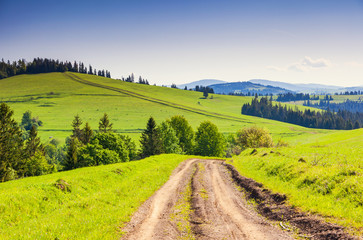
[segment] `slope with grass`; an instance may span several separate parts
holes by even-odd
[[[70,135],[72,119],[78,113],[84,122],[89,122],[93,128],[97,128],[99,119],[104,112],[108,113],[114,125],[114,129],[118,132],[129,135],[136,140],[145,126],[147,119],[152,115],[158,123],[174,115],[184,115],[195,129],[203,120],[209,120],[216,124],[224,134],[234,132],[243,127],[253,125],[262,125],[269,129],[276,138],[282,137],[287,140],[294,142],[305,141],[305,136],[315,133],[330,134],[330,131],[308,129],[288,124],[240,114],[242,104],[250,101],[251,97],[244,97],[217,95],[213,95],[213,99],[206,99],[202,97],[202,93],[197,92],[124,82],[92,75],[73,73],[47,73],[49,74],[22,75],[0,80],[0,101],[8,103],[15,112],[16,120],[20,121],[23,113],[28,110],[32,110],[33,116],[37,116],[44,122],[44,126],[38,129],[40,134],[44,140],[54,137],[63,140]]]
[[[139,161],[102,166],[85,168],[36,177],[32,177],[3,183],[0,184],[0,239],[116,239],[120,237],[123,224],[128,221],[133,212],[161,186],[166,182],[173,170],[183,161],[190,157],[179,155],[159,155]]]
[[[260,149],[256,152],[252,153],[252,149],[247,149],[239,157],[234,157],[231,162],[241,174],[262,183],[268,188],[276,192],[287,194],[289,203],[300,208],[305,211],[321,214],[330,221],[335,222],[349,228],[357,234],[363,234],[363,129],[358,130],[346,131],[337,132],[328,136],[321,137],[318,141],[311,141],[310,143],[292,147],[288,147],[269,149]]]

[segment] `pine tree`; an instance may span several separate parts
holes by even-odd
[[[86,145],[87,144],[89,143],[93,135],[93,132],[88,122],[86,122],[86,124],[84,128],[83,129],[82,139],[82,143]]]
[[[106,133],[107,132],[112,131],[112,125],[114,124],[110,123],[110,122],[107,114],[105,112],[104,115],[100,120],[99,123],[99,131],[102,132]]]
[[[17,176],[16,170],[18,169],[22,155],[22,146],[23,146],[21,130],[16,122],[13,118],[13,112],[7,104],[1,102],[0,107],[0,182],[15,179]]]
[[[143,132],[140,141],[141,147],[141,151],[140,156],[143,158],[153,155],[161,154],[162,150],[162,144],[158,130],[157,130],[155,121],[153,117],[150,117],[147,123],[147,127],[146,128]]]
[[[35,125],[33,125],[29,133],[29,137],[25,144],[25,149],[24,153],[26,158],[29,158],[35,155],[36,152],[40,152],[44,154],[44,147],[41,142],[40,139],[40,137],[38,137],[37,130]]]
[[[77,138],[71,138],[69,144],[65,161],[63,165],[64,165],[65,170],[69,170],[77,168],[78,164],[78,155],[79,149],[81,146],[81,144]]]
[[[72,132],[73,132],[71,137],[73,138],[77,138],[79,140],[83,139],[82,138],[82,133],[83,135],[81,128],[80,128],[83,122],[82,121],[78,114],[74,117],[74,121],[73,119],[72,124],[73,129]]]

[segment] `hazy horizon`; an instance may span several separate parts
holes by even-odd
[[[360,28],[363,24],[363,0],[331,1],[289,1],[285,0],[269,1],[200,1],[166,1],[162,0],[150,1],[143,0],[129,1],[76,1],[67,1],[57,2],[40,0],[30,1],[19,1],[1,0],[0,5],[0,21],[4,23],[0,40],[0,57],[11,61],[23,58],[29,61],[37,57],[74,61],[83,61],[86,65],[90,64],[97,69],[110,69],[113,78],[121,78],[133,73],[137,76],[141,76],[158,85],[182,84],[203,79],[217,79],[229,82],[246,81],[253,79],[262,79],[292,83],[310,83],[343,86],[363,86],[363,32]]]

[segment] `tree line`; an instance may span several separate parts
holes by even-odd
[[[335,93],[335,95],[363,95],[363,91],[359,90],[357,91],[346,91],[338,93]]]
[[[328,100],[321,100],[317,103],[313,103],[309,101],[305,101],[303,105],[305,106],[309,106],[321,109],[328,110],[336,112],[345,110],[351,112],[358,112],[363,113],[363,102],[362,100],[354,101],[347,99],[347,100],[341,103],[332,103]]]
[[[113,124],[106,113],[100,118],[97,130],[93,130],[88,122],[84,123],[79,115],[74,116],[72,123],[72,133],[66,140],[64,145],[60,145],[59,141],[53,139],[46,144],[41,143],[37,130],[44,123],[36,117],[32,117],[30,111],[25,112],[20,125],[14,119],[14,113],[7,104],[1,102],[0,109],[0,182],[31,176],[34,176],[89,166],[94,166],[135,160],[162,153],[195,154],[209,156],[223,156],[225,148],[225,139],[214,124],[208,121],[202,122],[196,133],[183,116],[174,116],[157,125],[151,116],[140,138],[140,149],[136,148],[136,143],[128,136],[117,133],[113,130]]]
[[[300,93],[294,93],[288,92],[290,93],[282,94],[278,94],[277,97],[276,101],[281,102],[297,101],[310,100],[319,100],[319,96],[317,95],[311,95],[307,93],[308,94]]]
[[[0,79],[22,74],[34,74],[41,73],[60,72],[64,72],[68,71],[101,76],[111,78],[111,73],[107,70],[97,70],[90,65],[89,64],[89,68],[85,67],[84,63],[75,61],[73,63],[68,61],[65,62],[57,60],[45,58],[35,58],[30,62],[25,61],[25,59],[21,59],[17,61],[10,62],[9,59],[6,63],[3,58],[0,64]]]
[[[289,108],[280,104],[274,104],[267,97],[263,97],[259,100],[256,96],[251,103],[243,104],[241,112],[242,114],[266,118],[280,121],[294,124],[302,126],[311,128],[332,129],[347,129],[347,130],[360,128],[363,124],[363,113],[354,113],[344,110],[340,110],[336,113],[329,110],[325,111],[316,111],[308,109],[302,111],[295,107],[295,109]]]

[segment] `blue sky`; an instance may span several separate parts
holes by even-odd
[[[80,60],[98,69],[104,68],[110,70],[114,78],[126,76],[132,72],[143,77],[156,84],[184,83],[207,78],[219,79],[227,81],[245,81],[256,78],[295,83],[319,83],[346,86],[363,85],[363,0],[303,0],[216,1],[199,0],[169,1],[150,0],[110,1],[60,1],[46,0],[20,1],[0,0],[0,20],[2,24],[0,32],[0,57],[12,60],[23,58],[30,60],[36,57],[45,57],[71,61]]]

